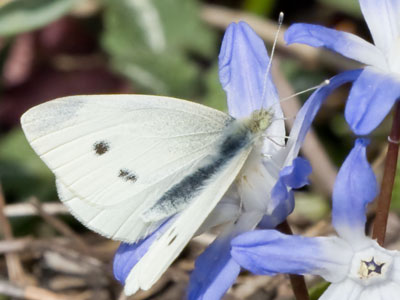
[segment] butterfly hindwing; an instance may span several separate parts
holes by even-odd
[[[125,282],[125,293],[129,295],[134,293],[139,289],[147,290],[157,281],[173,261],[179,254],[208,216],[231,185],[239,173],[249,154],[252,148],[248,147],[243,149],[232,158],[227,165],[216,173],[207,183],[199,194],[193,199],[192,204],[183,211],[165,233],[152,244],[145,255],[135,266],[131,271]]]

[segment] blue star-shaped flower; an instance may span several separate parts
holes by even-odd
[[[360,0],[360,6],[373,38],[375,45],[368,42],[352,34],[334,30],[321,26],[301,23],[292,25],[285,34],[285,39],[288,44],[301,43],[316,47],[325,47],[366,65],[361,74],[354,83],[349,96],[345,111],[345,116],[352,129],[356,134],[363,135],[368,134],[377,127],[389,112],[400,95],[400,6],[400,0]]]
[[[240,265],[257,274],[273,275],[279,273],[320,275],[326,280],[332,283],[319,300],[353,299],[374,300],[394,299],[400,292],[400,252],[387,250],[378,245],[376,241],[365,235],[365,227],[366,219],[365,212],[367,204],[373,200],[377,193],[377,185],[375,176],[366,158],[366,147],[369,141],[362,139],[357,139],[355,146],[346,159],[339,172],[335,183],[333,195],[332,224],[340,237],[317,237],[313,238],[285,235],[275,230],[254,231],[249,233],[245,233],[232,241],[232,256]]]

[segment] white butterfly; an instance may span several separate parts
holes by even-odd
[[[171,216],[176,216],[167,230],[152,245],[145,255],[132,270],[126,283],[125,290],[128,295],[140,289],[148,289],[154,284],[182,250],[239,175],[244,165],[253,165],[255,159],[250,159],[250,153],[256,153],[260,165],[265,129],[272,128],[273,112],[265,109],[255,110],[251,116],[241,119],[236,119],[222,112],[191,102],[165,97],[137,95],[97,95],[93,96],[77,96],[61,98],[42,104],[31,109],[22,116],[22,126],[29,143],[41,158],[56,175],[59,197],[75,217],[92,230],[112,239],[133,243],[141,239],[156,229]]]

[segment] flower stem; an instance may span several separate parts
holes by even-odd
[[[301,275],[290,274],[289,276],[292,287],[296,300],[309,300],[309,296],[306,284],[303,276]],[[287,221],[285,221],[279,225],[278,224],[277,229],[283,233],[291,235],[293,234],[291,229],[290,226]]]
[[[376,215],[374,223],[372,237],[376,239],[381,246],[383,246],[385,238],[388,217],[392,195],[393,186],[394,186],[399,151],[400,133],[400,102],[397,102],[395,109],[391,132],[388,139],[389,143],[388,150],[385,163],[385,167],[381,186],[381,190],[378,199]]]

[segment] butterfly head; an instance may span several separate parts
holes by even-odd
[[[271,125],[273,113],[271,110],[263,109],[259,109],[261,110],[256,110],[253,112],[248,120],[248,124],[247,125],[251,132],[255,135],[260,135],[264,133],[267,128]]]

